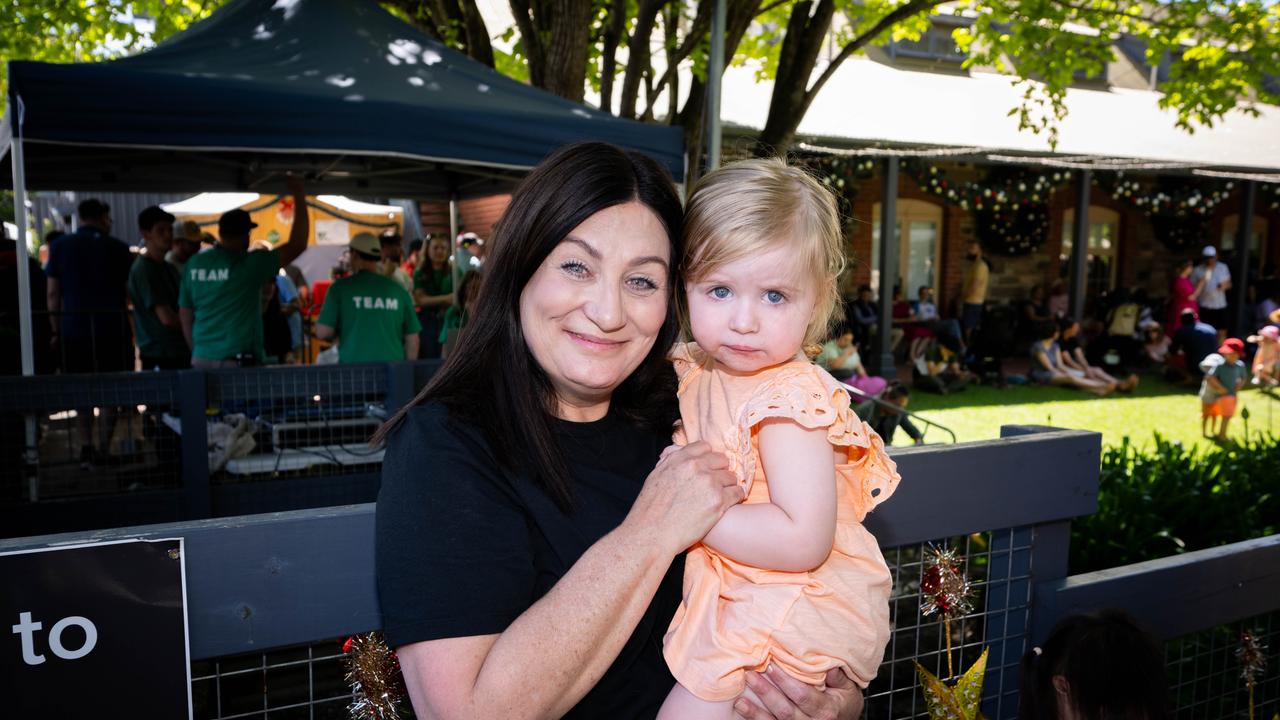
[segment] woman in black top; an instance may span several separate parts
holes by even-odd
[[[683,551],[704,535],[728,506],[743,499],[724,458],[699,442],[665,454],[675,413],[672,374],[664,356],[676,337],[674,303],[681,222],[681,207],[670,179],[654,161],[599,142],[562,148],[538,166],[518,189],[497,228],[476,312],[458,346],[425,390],[383,430],[387,448],[377,509],[377,576],[384,631],[397,652],[418,717],[447,718],[575,717],[652,718],[673,684],[661,653],[662,638],[679,601]],[[855,717],[861,708],[861,693],[837,672],[824,692],[772,673],[750,680],[766,708],[746,707],[744,717]]]

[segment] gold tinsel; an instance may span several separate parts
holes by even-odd
[[[395,654],[387,645],[380,632],[373,632],[349,637],[343,645],[347,668],[346,679],[352,688],[353,696],[349,710],[352,720],[401,720],[404,716],[401,709],[405,696],[402,673]]]

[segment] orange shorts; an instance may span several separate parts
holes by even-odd
[[[1213,403],[1202,404],[1202,417],[1220,417],[1229,418],[1234,416],[1236,410],[1237,400],[1236,396],[1228,396],[1218,397]]]

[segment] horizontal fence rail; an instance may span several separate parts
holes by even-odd
[[[374,505],[357,505],[0,540],[0,552],[70,543],[132,538],[185,537],[192,658],[202,659],[288,646],[380,627],[374,583]],[[1059,578],[1066,572],[1066,520],[1074,514],[1092,511],[1098,475],[1100,435],[1078,431],[1057,431],[1016,439],[957,445],[913,447],[894,454],[900,471],[907,479],[867,524],[884,547],[899,547],[999,528],[1035,527],[1039,549],[1049,556],[1034,564]],[[1059,482],[1071,478],[1070,489],[1055,493],[1047,485],[1009,480],[1021,476],[1032,458],[1053,469]],[[954,505],[955,520],[934,513],[939,505]]]

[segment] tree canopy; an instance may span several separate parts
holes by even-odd
[[[952,37],[966,56],[964,67],[995,68],[1024,85],[1022,104],[1009,110],[1025,129],[1046,134],[1051,145],[1066,110],[1066,91],[1080,71],[1095,73],[1114,57],[1114,38],[1128,38],[1144,48],[1146,64],[1161,68],[1161,104],[1176,111],[1178,125],[1189,131],[1215,123],[1233,109],[1256,113],[1255,101],[1280,104],[1280,5],[1271,0],[1181,0],[1161,3],[1112,0],[891,0],[727,0],[726,61],[756,68],[759,78],[775,80],[767,120],[755,144],[758,153],[787,149],[810,104],[846,60],[877,45],[921,38],[937,15],[951,16]],[[419,28],[489,66],[577,102],[592,92],[603,108],[620,116],[682,125],[691,157],[700,157],[704,91],[713,0],[508,0],[513,21],[509,27],[488,27],[474,0],[379,0],[382,5]],[[0,57],[54,61],[79,61],[139,51],[211,12],[222,0],[111,0],[0,0],[12,10],[0,39]],[[151,32],[140,33],[132,19],[145,16],[155,24]]]

